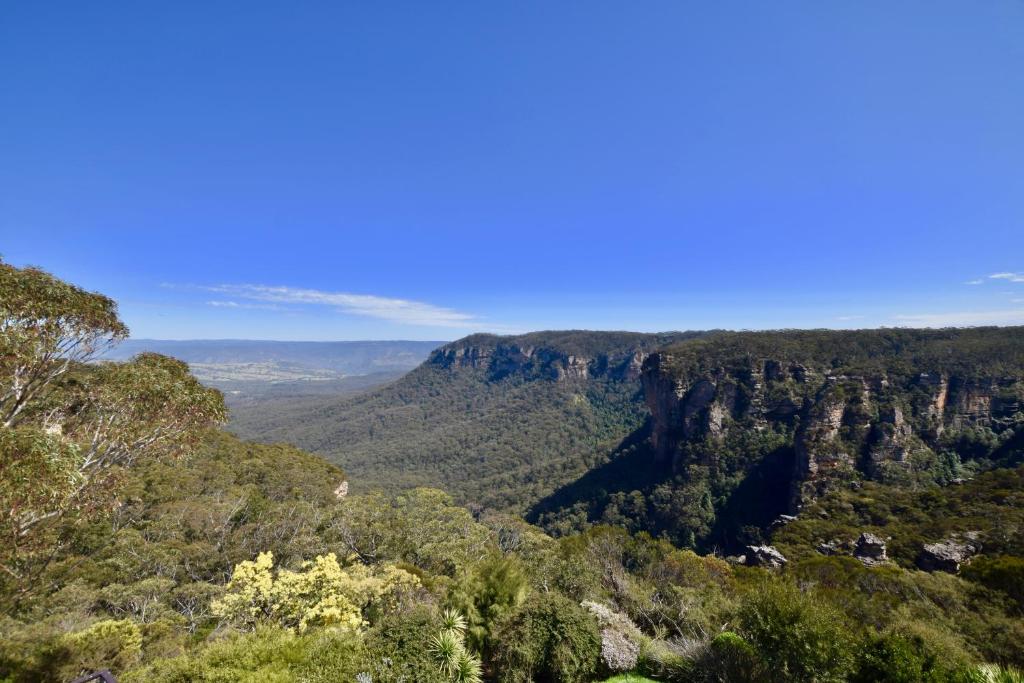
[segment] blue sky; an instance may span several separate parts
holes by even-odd
[[[386,2],[12,2],[0,4],[0,255],[16,265],[33,264],[119,299],[124,317],[138,338],[451,339],[476,331],[507,332],[568,327],[635,330],[1024,323],[1024,3],[1018,0],[862,2]]]

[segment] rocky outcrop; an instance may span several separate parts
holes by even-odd
[[[772,568],[782,568],[788,561],[784,555],[773,546],[746,546],[745,564],[752,566]]]
[[[855,457],[837,437],[844,422],[848,407],[846,401],[828,385],[803,413],[803,419],[795,437],[795,464],[793,500],[796,509],[801,501],[824,493],[828,484],[838,476],[853,471]]]
[[[859,536],[854,548],[854,557],[867,566],[874,566],[888,562],[886,543],[882,538],[870,533],[864,532]]]
[[[978,534],[970,532],[961,536],[952,537],[940,542],[929,544],[925,544],[916,561],[918,568],[930,572],[941,571],[951,573],[957,573],[963,565],[969,563],[972,557],[980,551],[981,546],[978,540]]]
[[[661,354],[656,353],[651,355],[643,365],[642,384],[645,400],[652,417],[651,439],[656,460],[665,463],[671,463],[681,436],[682,424],[682,399],[687,389],[684,383],[678,379],[669,371],[663,371],[662,364],[665,359]]]
[[[772,523],[770,528],[775,529],[782,527],[795,521],[799,518],[794,515],[780,514]]]
[[[821,555],[832,556],[843,554],[848,550],[848,545],[837,539],[834,539],[829,541],[821,542],[816,545],[816,549]]]
[[[678,444],[683,441],[700,439],[706,436],[717,438],[723,434],[727,422],[738,413],[743,398],[735,382],[731,382],[724,376],[703,379],[687,384],[674,378],[670,372],[660,372],[663,357],[656,353],[651,355],[645,363],[641,378],[645,400],[652,416],[652,442],[657,460],[676,465],[674,457]]]

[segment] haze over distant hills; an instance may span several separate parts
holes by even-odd
[[[342,341],[320,342],[244,340],[176,340],[128,339],[106,355],[112,360],[123,360],[146,350],[175,357],[194,365],[226,365],[250,363],[277,363],[314,370],[322,370],[344,375],[364,375],[376,372],[393,372],[409,370],[425,360],[431,351],[445,343],[444,341],[412,341],[396,340],[374,341]]]
[[[174,357],[189,363],[193,373],[206,384],[224,391],[233,410],[239,411],[250,401],[259,401],[266,398],[289,399],[312,395],[344,395],[385,383],[418,366],[436,348],[445,342],[400,340],[311,342],[246,340],[173,340],[129,339],[111,350],[104,358],[111,360],[124,360],[142,352],[155,352]]]

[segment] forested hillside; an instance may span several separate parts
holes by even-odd
[[[460,502],[523,512],[529,505],[600,464],[646,419],[639,375],[645,355],[669,342],[685,338],[694,333],[654,334],[603,332],[546,332],[512,337],[476,335],[439,348],[423,365],[392,384],[348,399],[303,401],[300,411],[291,406],[267,406],[257,414],[248,413],[235,430],[244,437],[292,443],[325,456],[349,472],[358,491],[378,487],[393,491],[412,486],[436,486],[451,491]]]

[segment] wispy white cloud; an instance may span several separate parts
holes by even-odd
[[[1004,280],[1016,283],[1024,283],[1024,273],[1004,272],[998,273],[987,276],[991,279]]]
[[[206,302],[206,305],[219,308],[242,309],[278,310],[280,310],[280,306],[269,304],[263,304],[245,303],[229,300],[211,300]]]
[[[985,283],[984,279],[974,279],[976,280],[972,280],[964,282],[965,285],[973,285],[971,286],[981,285]]]
[[[1024,309],[1006,309],[1002,310],[950,312],[896,315],[892,318],[905,326],[936,327],[986,325],[1001,325],[1024,324]]]
[[[839,316],[836,316],[836,320],[841,321],[849,321],[862,319],[865,317],[862,315],[843,315]]]
[[[278,304],[315,305],[332,307],[343,313],[375,318],[401,324],[461,328],[482,327],[481,321],[471,314],[423,302],[372,295],[325,291],[284,286],[250,285],[217,285],[203,288],[210,291],[233,297]]]

